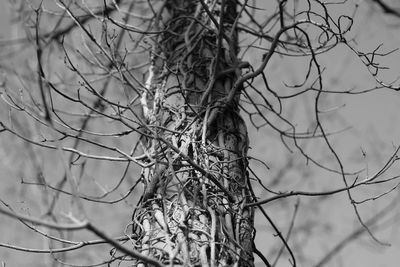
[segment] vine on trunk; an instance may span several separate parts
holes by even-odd
[[[133,217],[138,247],[144,254],[156,258],[165,264],[213,266],[253,266],[253,209],[244,206],[251,200],[248,186],[247,163],[248,137],[245,123],[240,115],[237,100],[226,108],[219,108],[234,84],[241,72],[238,66],[236,29],[234,24],[236,15],[236,1],[226,1],[205,3],[200,1],[167,1],[162,17],[163,34],[156,39],[146,89],[142,95],[142,104],[147,123],[148,138],[143,144],[152,164],[152,168],[143,170],[143,182],[145,186],[145,193]],[[219,109],[217,116],[210,122],[210,110]]]

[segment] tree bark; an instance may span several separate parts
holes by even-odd
[[[230,104],[225,101],[241,73],[239,66],[236,25],[237,15],[237,5],[235,0],[208,1],[182,0],[168,0],[160,8],[159,33],[154,39],[151,64],[145,90],[141,99],[147,135],[142,138],[143,147],[149,159],[149,167],[143,170],[142,177],[145,189],[140,202],[133,215],[134,234],[137,247],[144,254],[154,258],[164,264],[173,264],[173,266],[253,266],[253,222],[254,212],[252,208],[246,208],[245,204],[251,200],[248,182],[247,163],[248,137],[245,123],[239,113],[238,103],[240,90]],[[137,266],[146,266],[146,262],[138,262]]]

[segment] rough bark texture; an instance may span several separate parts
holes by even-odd
[[[237,56],[237,36],[234,27],[236,16],[236,2],[231,0],[204,2],[208,10],[198,1],[190,0],[168,0],[161,9],[162,17],[160,29],[162,33],[155,38],[150,69],[145,91],[141,101],[147,125],[148,136],[143,138],[143,146],[151,161],[148,168],[143,170],[144,193],[138,208],[134,211],[133,222],[137,247],[142,253],[157,259],[164,264],[174,264],[174,266],[253,266],[253,209],[243,207],[250,199],[246,157],[248,145],[248,138],[245,124],[239,113],[237,95],[234,102],[223,108],[219,108],[240,74],[239,63]],[[138,267],[147,265],[139,262]],[[217,113],[210,111],[218,109]]]

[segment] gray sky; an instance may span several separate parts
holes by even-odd
[[[333,138],[336,142],[337,148],[342,154],[350,169],[357,170],[363,168],[369,169],[363,175],[374,173],[391,154],[394,150],[394,146],[400,145],[400,96],[398,92],[385,90],[379,90],[368,94],[329,98],[327,109],[341,107],[335,112],[342,124],[333,123],[329,126],[329,130],[336,131],[351,126],[349,130]],[[397,227],[392,227],[376,234],[384,240],[389,242],[393,245],[387,248],[378,246],[366,237],[346,248],[339,258],[327,266],[339,266],[342,258],[344,267],[391,266],[396,266],[400,259],[398,252],[400,250],[399,233]],[[364,6],[365,1],[357,1],[363,4],[360,8],[352,32],[356,37],[359,45],[366,50],[370,50],[382,43],[385,52],[400,47],[400,19],[390,19],[379,13],[377,9]],[[353,54],[346,49],[336,49],[320,59],[327,68],[326,79],[333,88],[351,88],[366,89],[376,85],[366,69]],[[317,240],[308,246],[321,252],[329,250],[330,246],[339,240],[358,226],[350,205],[344,196],[333,197],[328,206],[323,204],[321,213],[326,215],[326,220],[330,219],[335,221],[334,240]],[[271,146],[278,150],[283,149],[282,144],[274,144],[264,145],[265,135],[264,129],[257,132],[253,129],[250,133],[252,137],[250,154],[261,157],[276,168],[269,173],[259,167],[258,171],[264,175],[264,179],[278,171],[285,163],[274,153],[270,153]],[[381,77],[386,81],[395,80],[400,74],[400,53],[397,52],[381,61],[393,69],[388,71]],[[0,38],[5,39],[15,36],[9,25],[8,3],[0,2]],[[286,73],[296,72],[296,68],[289,63],[281,63],[277,57],[273,63],[276,68],[276,77],[284,77]],[[17,266],[22,254],[0,249],[0,261],[7,256],[10,266]],[[383,200],[362,210],[366,218],[374,214],[387,200]],[[328,175],[330,177],[321,177],[321,183],[325,186],[331,183],[340,186],[340,178]],[[8,193],[9,187],[0,187],[0,196]],[[284,256],[278,266],[289,266]],[[343,217],[347,218],[346,225],[340,224]],[[368,154],[366,158],[362,158],[362,150]],[[282,226],[285,231],[287,226],[283,221]],[[261,234],[264,230],[260,229],[259,237],[264,238]],[[378,189],[374,194],[383,193]],[[293,208],[294,200],[289,207]],[[0,239],[0,243],[8,240]],[[282,81],[275,81],[278,85]],[[268,244],[260,248],[267,248]],[[318,175],[319,171],[313,174]]]

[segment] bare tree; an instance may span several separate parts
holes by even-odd
[[[359,210],[360,204],[395,194],[399,184],[398,175],[391,172],[398,159],[398,146],[376,173],[364,175],[363,171],[349,171],[332,138],[339,134],[326,128],[330,118],[324,102],[329,95],[346,96],[367,93],[380,89],[399,90],[397,82],[385,82],[380,75],[388,68],[379,62],[396,51],[386,51],[381,44],[370,52],[361,52],[351,32],[358,5],[349,2],[299,1],[174,0],[156,1],[59,1],[10,1],[15,27],[25,31],[14,38],[1,41],[3,57],[18,63],[19,67],[15,69],[2,62],[1,69],[6,75],[2,82],[3,114],[0,121],[1,137],[16,142],[19,151],[27,153],[31,166],[20,173],[22,185],[35,190],[35,194],[40,197],[39,207],[32,216],[19,212],[3,199],[0,212],[23,223],[27,228],[44,237],[47,249],[36,249],[3,243],[0,246],[29,253],[49,253],[54,264],[68,264],[68,252],[107,243],[112,246],[111,257],[101,264],[126,263],[132,266],[255,266],[255,254],[264,266],[276,266],[280,258],[287,257],[290,265],[299,266],[298,261],[307,262],[301,255],[301,245],[291,244],[290,239],[298,230],[307,233],[309,226],[296,227],[299,202],[292,208],[281,206],[291,215],[285,218],[289,230],[284,234],[275,219],[262,207],[266,204],[293,197],[326,199],[340,193],[345,193],[360,226],[325,254],[315,266],[323,266],[346,245],[366,232],[376,243],[385,244],[373,233],[381,219],[392,211],[396,201],[367,221]],[[333,50],[343,47],[362,62],[375,80],[375,85],[367,89],[341,89],[329,87],[321,57]],[[294,156],[286,159],[285,166],[277,171],[275,177],[260,177],[252,166],[261,163],[263,169],[269,169],[268,163],[248,155],[249,143],[246,122],[255,129],[268,128]],[[316,191],[304,191],[304,186],[280,192],[274,189],[289,170],[304,171],[303,160],[328,174],[341,177],[341,185]],[[132,217],[122,236],[112,237],[106,233],[106,226],[87,215],[88,203],[94,206],[104,204],[116,208],[124,202]],[[270,73],[273,61],[301,57],[300,82],[277,84]],[[280,241],[270,255],[260,251],[255,244],[256,220],[268,225]],[[86,230],[99,238],[76,241],[69,235],[78,230]],[[376,188],[380,192],[360,200],[354,196],[361,187]],[[293,106],[303,102],[308,112],[298,122]],[[319,158],[307,149],[311,141],[320,145]],[[396,11],[380,1],[374,1],[386,12],[397,15]],[[68,204],[68,214],[60,214],[57,208]],[[138,184],[144,185],[138,197],[133,196]],[[341,5],[349,11],[337,14],[336,7]],[[256,209],[261,216],[255,220]]]

